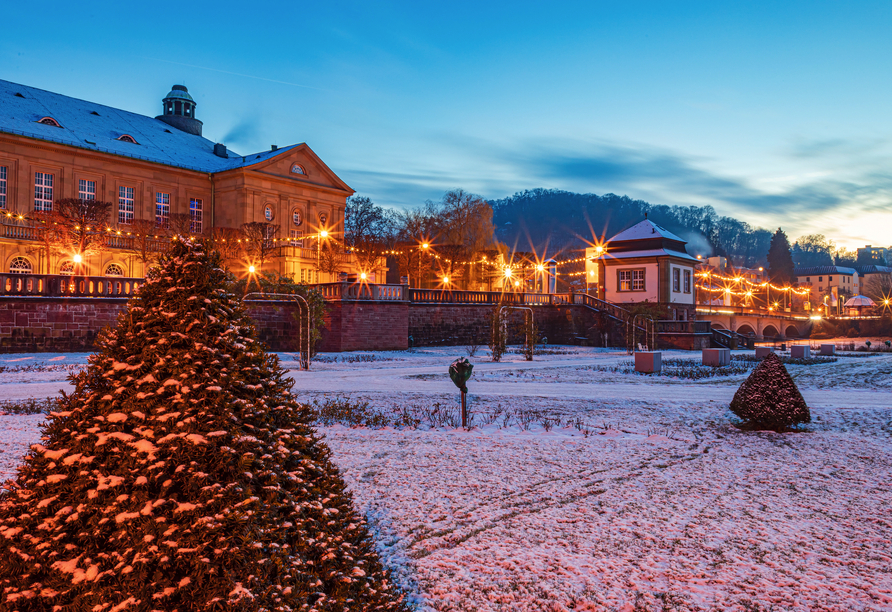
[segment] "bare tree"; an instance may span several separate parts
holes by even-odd
[[[219,252],[227,263],[240,257],[242,250],[242,243],[243,235],[241,231],[235,228],[219,227],[213,227],[210,232],[209,243],[211,247]]]
[[[180,213],[174,213],[169,216],[168,223],[166,227],[168,235],[175,237],[179,236],[184,237],[188,237],[193,235],[192,228],[192,219],[190,214]]]
[[[39,256],[43,273],[51,273],[49,267],[52,256],[62,253],[70,241],[65,223],[61,223],[57,211],[34,211],[30,216],[36,222],[34,227],[36,240],[26,251],[30,254],[35,254]]]
[[[169,244],[168,240],[163,229],[156,225],[154,220],[137,219],[131,223],[131,237],[129,250],[138,261],[142,262],[145,269],[156,263]]]
[[[892,299],[892,274],[887,273],[871,275],[865,282],[862,288],[863,294],[870,298],[878,305],[883,306],[885,300]]]
[[[317,269],[328,274],[330,278],[336,278],[336,276],[342,269],[349,257],[343,248],[338,243],[331,239],[321,241],[321,248],[317,255]]]
[[[243,251],[258,271],[263,269],[264,264],[273,257],[279,246],[276,239],[280,230],[280,225],[264,222],[251,222],[241,225]]]
[[[53,207],[59,222],[65,224],[68,246],[73,250],[74,254],[84,257],[96,254],[106,249],[105,232],[110,214],[114,205],[110,202],[95,200],[70,198],[56,200]],[[78,273],[82,273],[83,263],[76,263],[76,269]]]
[[[344,242],[346,246],[351,248],[361,270],[371,270],[393,243],[394,233],[394,216],[372,202],[368,197],[355,196],[348,199],[345,211],[345,225]]]

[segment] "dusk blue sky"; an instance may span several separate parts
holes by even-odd
[[[197,117],[204,122],[204,135],[242,154],[305,141],[356,191],[385,206],[412,207],[458,186],[492,199],[537,187],[626,195],[659,204],[711,204],[720,212],[772,230],[781,225],[791,238],[818,231],[846,247],[892,244],[892,2],[462,2],[46,3],[6,3],[0,51],[5,79],[153,116],[160,113],[161,99],[174,83],[185,83],[198,103]]]

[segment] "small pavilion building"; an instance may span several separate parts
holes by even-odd
[[[695,278],[694,273],[698,260],[686,252],[686,241],[651,221],[646,219],[613,236],[602,246],[586,249],[586,276],[591,286],[597,286],[597,297],[617,304],[632,304],[646,301],[664,306],[670,319],[686,321],[695,319]]]

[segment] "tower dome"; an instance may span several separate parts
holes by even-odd
[[[162,115],[157,116],[156,118],[182,131],[199,136],[202,134],[202,122],[195,118],[195,111],[196,103],[184,85],[173,85],[172,89],[163,99]]]

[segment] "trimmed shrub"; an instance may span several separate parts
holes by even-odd
[[[730,406],[732,412],[751,426],[756,428],[783,431],[796,424],[810,422],[810,412],[801,394],[780,359],[774,353],[770,353],[743,383],[735,394]]]
[[[142,285],[114,327],[104,330],[86,369],[72,378],[76,390],[60,399],[49,417],[41,444],[32,447],[10,488],[0,494],[0,609],[25,611],[68,610],[191,610],[265,611],[404,610],[376,554],[374,545],[323,442],[310,426],[311,411],[296,402],[276,357],[265,352],[236,297],[228,292],[220,255],[204,253],[202,246],[176,241],[159,272]]]

